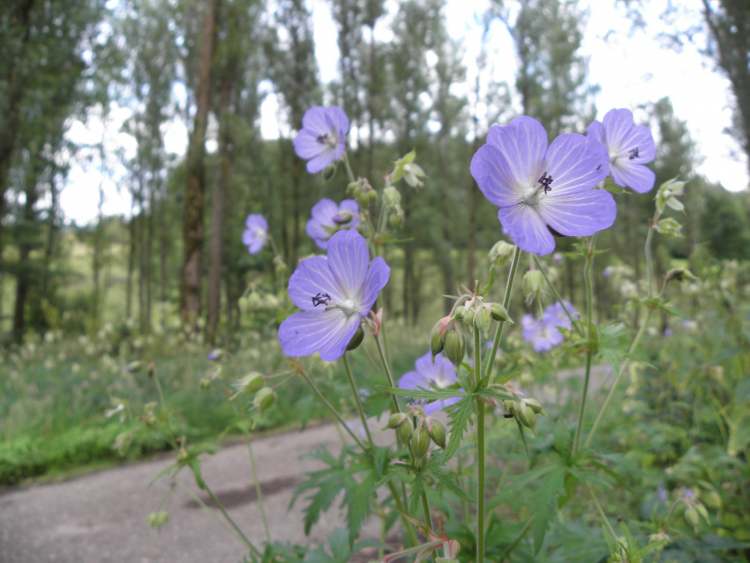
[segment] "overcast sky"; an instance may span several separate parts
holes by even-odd
[[[678,53],[661,45],[655,37],[658,32],[667,31],[659,18],[663,0],[648,1],[644,18],[649,24],[649,29],[632,31],[623,11],[610,0],[588,0],[580,3],[590,10],[584,33],[583,53],[589,60],[589,81],[601,87],[596,99],[600,119],[608,109],[615,107],[637,108],[666,96],[670,97],[677,117],[686,121],[702,160],[697,171],[731,191],[747,189],[749,183],[744,155],[737,142],[724,132],[731,123],[731,93],[729,83],[695,47],[689,47]],[[103,208],[105,214],[128,214],[131,202],[123,183],[125,171],[115,154],[117,150],[130,157],[135,151],[135,140],[119,129],[130,113],[128,109],[114,107],[106,121],[94,114],[84,123],[74,122],[68,136],[74,142],[95,143],[104,138],[108,153],[106,171],[96,159],[74,163],[61,196],[61,205],[66,218],[82,224],[96,218],[99,186],[103,186],[106,199]],[[446,26],[451,36],[461,41],[468,76],[466,84],[458,86],[467,93],[477,71],[475,62],[480,46],[480,19],[488,4],[488,0],[446,0]],[[321,79],[325,84],[336,78],[338,54],[336,30],[327,0],[308,0],[313,13],[316,53]],[[516,68],[514,49],[506,30],[500,24],[492,27],[489,54],[494,80],[504,80],[513,85]],[[261,132],[265,138],[276,138],[280,131],[288,134],[288,125],[279,122],[277,99],[270,94],[261,108]],[[174,120],[163,127],[167,150],[177,155],[184,154],[187,143],[187,128],[181,120]],[[386,18],[377,29],[379,40],[389,40],[389,23]],[[391,14],[395,13],[397,4],[392,0],[389,4]],[[209,141],[208,150],[215,150],[215,142]]]

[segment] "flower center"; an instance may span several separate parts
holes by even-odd
[[[254,234],[257,239],[263,239],[265,238],[267,234],[265,230],[259,227],[258,227],[254,229]]]
[[[332,132],[328,132],[320,135],[316,138],[317,142],[325,146],[330,149],[336,148],[338,141],[336,134]]]
[[[634,159],[639,157],[639,147],[636,146],[636,147],[630,150],[628,154],[628,159],[630,160],[634,160]]]
[[[526,188],[522,199],[525,204],[532,206],[536,206],[539,197],[541,193],[546,194],[552,190],[552,184],[554,180],[545,170],[536,183],[531,185]]]

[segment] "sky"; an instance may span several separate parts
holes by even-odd
[[[728,80],[715,70],[712,61],[701,54],[696,46],[688,46],[679,53],[662,45],[656,34],[669,30],[659,17],[665,0],[646,1],[643,15],[649,26],[648,30],[633,29],[623,10],[612,0],[581,0],[580,5],[588,10],[581,53],[588,59],[589,82],[601,87],[595,98],[600,120],[609,108],[622,107],[633,109],[638,120],[647,118],[638,108],[666,96],[671,99],[676,117],[686,121],[701,160],[696,171],[732,192],[747,189],[750,184],[744,154],[735,140],[725,133],[731,122],[731,92]],[[135,140],[120,129],[130,114],[129,108],[113,106],[106,117],[94,111],[86,120],[73,122],[68,133],[69,140],[85,145],[104,140],[107,156],[103,164],[97,156],[83,152],[74,160],[60,200],[66,218],[79,224],[91,223],[97,218],[100,186],[104,192],[103,214],[129,215],[132,203],[125,187],[126,172],[119,155],[131,158],[135,152]],[[481,16],[486,10],[490,0],[447,0],[445,6],[446,23],[450,36],[460,41],[467,73],[466,83],[456,85],[456,93],[468,93],[478,71],[475,63],[480,47]],[[335,26],[327,0],[307,0],[313,15],[316,57],[322,82],[328,83],[337,78],[338,51]],[[490,30],[488,60],[493,79],[513,84],[517,66],[512,42],[504,27],[497,23]],[[289,126],[279,116],[278,98],[270,91],[269,83],[260,86],[269,92],[261,107],[260,127],[263,137],[270,139],[289,133]],[[188,130],[184,121],[176,118],[162,127],[166,149],[178,157],[186,151]],[[389,18],[384,18],[376,29],[376,37],[383,42],[390,39]],[[390,19],[397,10],[397,1],[389,0]],[[207,150],[215,151],[216,142],[209,138]],[[174,94],[176,99],[185,98],[177,85]]]

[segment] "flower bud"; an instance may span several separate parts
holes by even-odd
[[[458,329],[453,328],[446,333],[444,341],[444,354],[450,361],[456,365],[460,365],[464,357],[465,349],[463,334]]]
[[[700,518],[699,514],[695,507],[689,506],[685,511],[684,516],[686,520],[692,527],[696,528],[699,524]]]
[[[444,425],[438,420],[431,418],[427,418],[426,423],[428,433],[434,443],[444,450],[446,446],[446,430]]]
[[[414,428],[411,419],[407,415],[407,418],[400,424],[396,430],[397,436],[400,442],[405,443],[411,438]]]
[[[543,412],[543,407],[539,401],[533,398],[526,398],[521,401],[533,410],[535,414],[539,414]]]
[[[364,332],[361,326],[360,326],[355,334],[352,338],[347,346],[346,350],[349,351],[354,350],[360,346],[363,341],[364,337]]]
[[[401,426],[409,418],[406,414],[398,412],[400,413],[395,413],[391,415],[388,421],[387,428],[391,429],[395,429]]]
[[[515,246],[505,241],[499,241],[489,250],[489,259],[495,266],[503,266],[510,260],[515,250]]]
[[[430,337],[430,346],[433,357],[442,351],[444,346],[444,341],[446,332],[451,323],[452,320],[450,316],[444,316],[433,326]]]
[[[721,497],[717,492],[713,490],[709,490],[701,493],[701,497],[704,502],[711,508],[717,510],[721,508],[722,504]]]
[[[506,309],[502,304],[498,303],[492,303],[490,309],[492,318],[497,321],[508,322],[512,322],[512,320]]]
[[[481,330],[485,332],[489,330],[491,323],[492,318],[490,309],[483,306],[477,310],[474,316],[474,324]]]
[[[514,410],[516,415],[518,419],[522,424],[528,428],[532,429],[535,427],[536,419],[536,415],[534,409],[527,404],[523,400]]]
[[[669,270],[665,276],[665,284],[673,280],[678,282],[689,281],[694,281],[697,279],[688,269],[684,268],[675,268],[670,270]]]
[[[400,206],[401,202],[401,195],[399,191],[395,187],[391,186],[387,186],[383,191],[383,203],[386,207],[391,208],[396,208]]]
[[[423,459],[428,451],[431,439],[429,434],[425,428],[420,425],[414,432],[411,437],[411,445],[413,453],[416,459]]]
[[[235,385],[238,394],[246,393],[251,394],[255,393],[263,387],[265,383],[263,376],[257,372],[252,372],[237,381]]]
[[[254,398],[254,405],[260,412],[264,412],[271,407],[274,403],[276,399],[276,395],[272,388],[266,387],[262,387],[257,393]]]
[[[157,511],[149,514],[147,518],[147,522],[150,527],[155,528],[159,528],[163,526],[168,522],[169,518],[169,513],[165,511]]]
[[[523,289],[527,302],[531,302],[541,293],[544,282],[544,278],[540,270],[529,270],[524,275],[522,283]]]

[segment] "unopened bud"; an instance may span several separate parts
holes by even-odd
[[[446,316],[442,318],[433,326],[430,337],[430,346],[433,357],[435,356],[443,350],[445,334],[447,329],[450,324],[451,320],[450,316]]]
[[[265,384],[263,376],[257,372],[252,372],[238,380],[235,386],[238,394],[244,393],[249,394],[257,393]]]
[[[395,429],[401,426],[409,418],[406,414],[398,412],[400,413],[395,413],[391,415],[388,421],[387,428]]]
[[[689,506],[685,511],[684,515],[686,520],[689,524],[695,528],[699,525],[700,517],[698,511],[693,506]]]
[[[539,414],[543,412],[543,407],[539,401],[533,398],[526,398],[521,401],[533,410],[535,414]]]
[[[433,442],[444,450],[446,446],[446,430],[444,425],[439,421],[429,417],[426,421],[427,431]]]
[[[474,323],[480,330],[484,331],[488,331],[490,327],[492,318],[490,309],[483,306],[476,312],[473,319]]]
[[[423,426],[419,426],[412,435],[411,440],[411,445],[413,453],[416,459],[423,459],[427,453],[431,439],[429,434]]]
[[[387,186],[383,191],[383,204],[387,207],[392,208],[396,208],[400,206],[401,200],[401,196],[400,192],[396,188],[392,186]]]
[[[260,412],[264,412],[271,407],[274,403],[276,399],[276,395],[274,391],[269,387],[262,387],[257,393],[254,398],[254,405]]]
[[[168,512],[164,511],[157,511],[149,514],[147,518],[147,522],[150,527],[155,528],[159,528],[166,524],[169,520],[169,516]]]
[[[522,424],[527,427],[531,429],[535,428],[536,419],[536,415],[534,409],[524,402],[520,402],[514,410],[517,417]]]
[[[684,268],[676,268],[668,271],[665,277],[665,284],[671,281],[683,282],[684,281],[693,281],[697,279],[688,269]]]
[[[721,497],[716,491],[711,490],[703,493],[701,495],[702,500],[711,508],[717,510],[721,508],[722,504]]]
[[[491,314],[493,319],[497,321],[508,322],[512,322],[512,320],[506,309],[502,304],[498,303],[493,303],[491,306]]]
[[[497,266],[502,266],[510,260],[515,250],[515,246],[505,241],[498,241],[491,249],[489,252],[489,260]]]
[[[460,365],[464,357],[465,350],[464,339],[462,334],[459,330],[454,328],[446,333],[444,341],[444,355],[455,365]]]
[[[352,338],[347,346],[346,350],[349,351],[354,350],[360,346],[363,341],[364,337],[364,332],[361,326],[360,326],[355,334]]]
[[[541,293],[544,281],[541,271],[537,270],[528,270],[524,276],[522,282],[524,294],[528,302],[532,301]]]
[[[400,424],[396,430],[397,436],[400,442],[407,443],[411,437],[414,429],[411,419],[408,416],[405,421]]]

